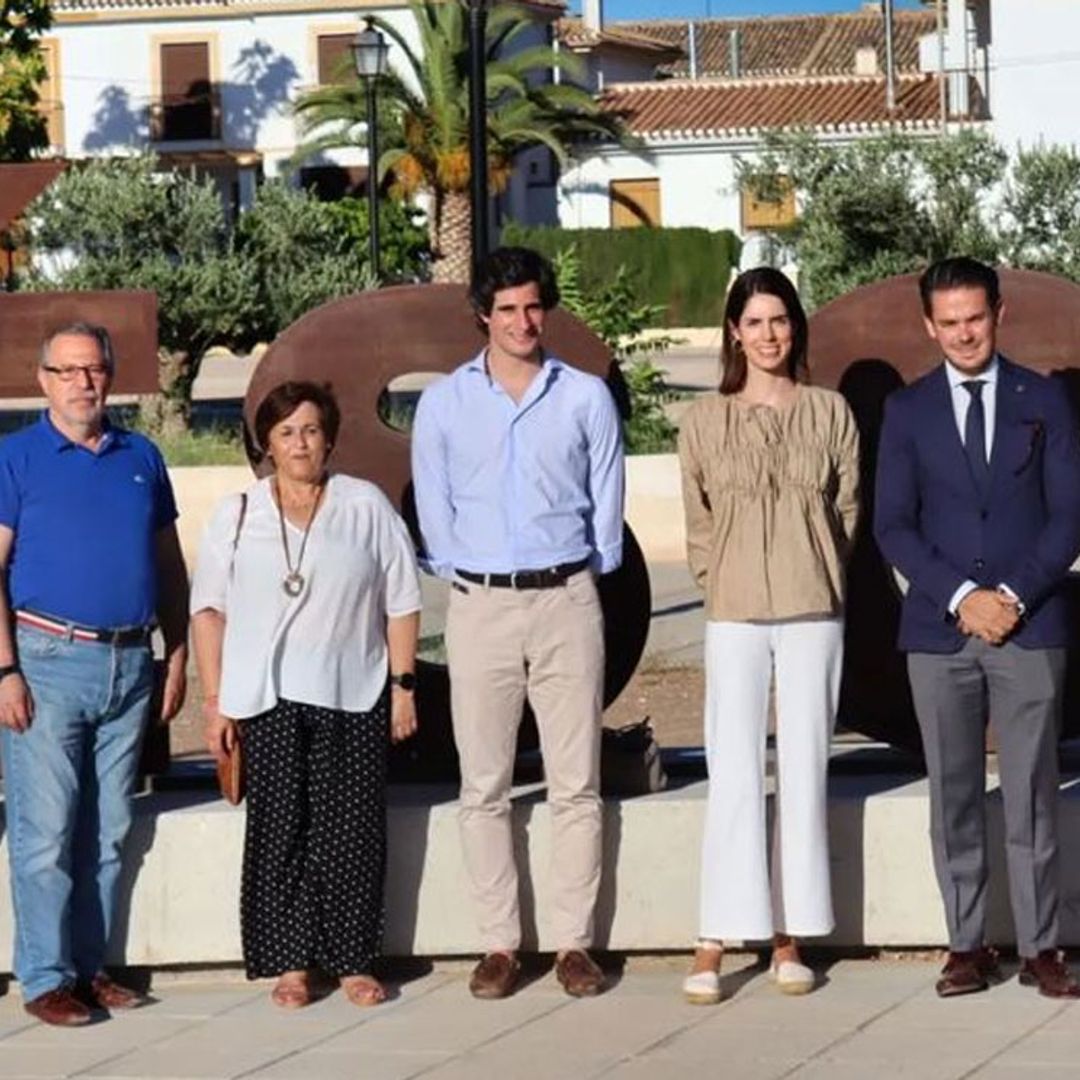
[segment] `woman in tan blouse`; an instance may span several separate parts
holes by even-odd
[[[690,567],[706,595],[706,695],[704,723],[709,785],[704,835],[699,938],[692,971],[683,984],[686,998],[698,1004],[719,1001],[722,940],[773,940],[770,975],[784,993],[806,993],[814,987],[814,973],[800,962],[796,938],[830,933],[833,926],[826,824],[826,772],[839,691],[843,646],[844,567],[858,515],[858,435],[852,415],[841,395],[805,384],[808,322],[794,287],[779,270],[761,268],[744,272],[732,286],[725,311],[722,378],[719,394],[698,400],[684,418],[679,441]],[[770,684],[775,675],[777,795],[771,876],[766,837],[765,754]]]

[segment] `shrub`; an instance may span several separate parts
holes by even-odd
[[[554,264],[564,307],[588,325],[614,352],[621,366],[629,394],[631,413],[623,425],[627,453],[634,454],[671,452],[674,448],[678,430],[665,413],[664,405],[675,397],[665,386],[661,370],[654,365],[647,353],[661,350],[673,343],[670,337],[654,338],[647,342],[641,340],[642,331],[654,324],[658,313],[655,305],[641,301],[634,277],[624,265],[617,268],[612,279],[596,290],[586,290],[583,286],[580,257],[574,245],[555,254]]]
[[[545,226],[529,227],[512,222],[503,226],[501,243],[531,247],[551,258],[573,246],[579,252],[581,284],[586,293],[595,293],[613,281],[619,267],[625,266],[634,281],[637,300],[651,306],[648,326],[716,326],[721,322],[730,275],[740,256],[740,242],[732,232],[690,228],[584,229],[576,230]]]

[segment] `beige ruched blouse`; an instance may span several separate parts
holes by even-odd
[[[858,514],[858,431],[847,402],[836,392],[801,384],[791,403],[784,409],[742,404],[729,395],[716,394],[698,400],[686,413],[680,430],[679,445],[690,570],[705,591],[707,619],[718,621],[766,621],[842,613],[845,593],[844,565],[852,542]]]

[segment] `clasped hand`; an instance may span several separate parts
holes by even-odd
[[[985,588],[972,590],[958,605],[957,612],[958,626],[963,634],[977,636],[992,645],[1000,645],[1013,633],[1020,619],[1019,603],[1015,598],[1003,592]]]

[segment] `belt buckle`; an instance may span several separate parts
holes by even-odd
[[[519,572],[515,570],[510,573],[510,584],[512,589],[517,590],[520,588],[518,584],[518,580]]]

